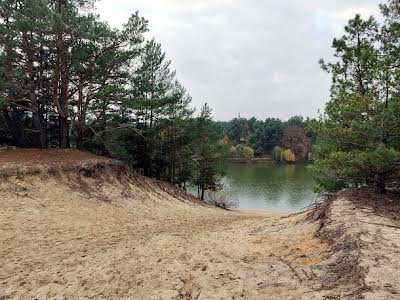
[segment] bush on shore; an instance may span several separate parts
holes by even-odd
[[[231,157],[236,158],[241,158],[245,159],[250,160],[254,158],[254,150],[250,147],[239,144],[235,146],[233,146],[231,147],[230,152]]]
[[[214,205],[223,209],[233,209],[238,207],[239,205],[239,201],[233,198],[233,194],[231,190],[229,188],[225,187],[224,188],[218,191],[208,191],[205,198],[207,203]]]
[[[296,158],[292,150],[291,149],[287,149],[285,150],[279,147],[275,147],[273,151],[273,155],[274,159],[275,160],[279,162],[295,162],[296,160]]]

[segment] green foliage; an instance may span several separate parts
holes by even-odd
[[[8,99],[6,98],[0,98],[0,110],[6,108],[8,104]]]
[[[155,39],[145,40],[145,34],[148,30],[148,21],[135,12],[120,29],[113,28],[106,22],[102,22],[94,10],[93,0],[40,0],[20,1],[0,0],[0,143],[9,143],[21,147],[75,147],[124,160],[133,166],[142,174],[168,181],[177,186],[185,188],[187,183],[195,181],[202,190],[217,190],[220,185],[219,179],[221,172],[220,162],[224,160],[226,144],[220,142],[220,131],[211,119],[210,110],[206,105],[199,116],[195,119],[190,96],[176,78],[176,73],[161,46]]]
[[[250,133],[250,128],[249,124],[247,120],[243,118],[235,118],[228,123],[230,123],[228,129],[227,133],[231,141],[238,143],[246,142],[249,137]]]
[[[273,159],[279,162],[295,162],[296,160],[295,156],[292,150],[291,149],[287,149],[285,150],[280,147],[274,147],[273,152]]]
[[[290,118],[289,118],[287,122],[285,122],[285,127],[298,127],[305,128],[307,126],[307,122],[309,121],[303,120],[305,119],[301,116],[294,116]]]
[[[222,131],[221,138],[225,135],[227,135],[233,144],[244,144],[250,147],[254,150],[255,155],[269,154],[275,146],[281,145],[283,137],[284,129],[293,126],[302,128],[306,130],[307,134],[311,139],[311,142],[314,143],[316,136],[314,131],[308,129],[312,124],[318,122],[313,119],[305,119],[300,116],[294,116],[285,122],[274,118],[269,118],[264,121],[261,121],[254,118],[249,119],[241,118],[236,118],[228,122],[217,122]]]
[[[284,152],[282,148],[278,147],[274,147],[273,152],[273,156],[274,160],[279,161],[277,162],[282,162],[284,160],[283,156],[283,152]]]
[[[223,163],[226,159],[230,149],[226,143],[221,142],[218,132],[218,126],[212,121],[210,108],[206,103],[202,108],[200,116],[196,118],[193,126],[194,134],[193,146],[194,148],[194,155],[193,159],[194,163],[195,175],[193,179],[193,182],[198,188],[199,197],[204,201],[205,191],[217,191],[222,189],[221,177],[224,173]]]
[[[347,187],[368,185],[373,184],[380,193],[385,192],[387,186],[396,185],[400,178],[400,120],[399,79],[400,71],[398,63],[400,56],[398,49],[398,44],[400,40],[400,26],[399,19],[384,9],[389,6],[382,6],[386,21],[384,25],[379,25],[372,17],[365,21],[358,15],[348,23],[345,29],[346,34],[341,39],[335,39],[333,44],[338,60],[334,63],[326,64],[322,62],[322,68],[331,73],[333,78],[332,91],[332,98],[326,106],[325,112],[320,121],[310,126],[318,136],[315,154],[315,170],[319,175],[317,183],[319,191],[332,191]]]
[[[233,146],[230,149],[230,156],[236,158],[242,158],[248,160],[250,160],[254,158],[254,151],[251,147],[245,146],[241,144],[237,144],[239,145]]]
[[[314,178],[315,183],[314,192],[318,194],[323,193],[333,193],[338,191],[346,187],[347,186],[345,182],[341,180],[333,180],[328,177],[324,177],[320,176]]]
[[[249,139],[250,144],[254,148],[256,153],[259,154],[267,153],[275,146],[280,144],[282,140],[283,134],[284,124],[281,120],[277,119],[267,119],[263,122],[259,121],[255,123],[253,127],[253,131]]]

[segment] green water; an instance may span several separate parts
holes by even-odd
[[[239,201],[239,209],[246,210],[264,210],[284,212],[292,212],[297,211],[309,205],[315,198],[313,191],[313,184],[312,173],[305,164],[228,164],[226,167],[226,176],[223,180],[230,188],[234,198]]]

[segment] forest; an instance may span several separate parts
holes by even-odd
[[[107,22],[101,21],[94,11],[93,0],[34,0],[26,1],[4,0],[0,4],[0,144],[28,148],[77,148],[127,161],[137,170],[144,175],[161,179],[183,188],[189,183],[199,186],[199,194],[203,199],[205,190],[218,188],[219,161],[224,159],[225,147],[219,140],[217,126],[212,122],[211,109],[206,103],[196,115],[191,106],[191,97],[179,81],[160,44],[154,39],[145,38],[149,23],[136,12],[126,22],[121,29],[112,28]]]
[[[220,177],[223,173],[222,163],[236,151],[237,155],[249,157],[272,153],[275,146],[279,146],[284,138],[284,129],[293,126],[305,129],[310,121],[297,116],[285,122],[275,119],[259,120],[238,118],[228,122],[216,122],[212,120],[211,109],[206,102],[198,113],[192,107],[190,95],[178,80],[176,73],[161,46],[154,38],[148,40],[148,22],[136,12],[127,20],[122,29],[113,28],[94,13],[94,2],[89,0],[56,1],[42,0],[18,1],[5,0],[0,3],[0,63],[0,144],[26,148],[75,148],[126,161],[141,174],[163,180],[185,189],[187,184],[198,186],[199,195],[202,199],[206,190],[217,190],[221,187]]]
[[[285,121],[275,118],[268,118],[263,121],[252,118],[248,119],[239,117],[235,118],[228,122],[217,122],[224,138],[231,146],[230,157],[250,159],[254,157],[270,157],[277,161],[286,161],[290,162],[299,161],[307,161],[312,159],[312,146],[316,140],[316,132],[311,130],[313,124],[319,122],[315,119],[305,118],[301,116],[294,116]],[[285,151],[291,155],[284,155]]]
[[[383,21],[379,22],[374,18],[363,19],[359,14],[345,25],[343,36],[333,40],[334,57],[332,62],[320,61],[322,69],[332,76],[331,98],[318,120],[295,116],[286,121],[270,118],[263,120],[236,118],[228,122],[213,121],[211,108],[206,102],[198,112],[192,107],[190,95],[179,81],[161,45],[153,38],[148,38],[149,22],[135,12],[120,29],[114,28],[95,14],[93,0],[2,0],[0,7],[0,144],[26,148],[76,148],[126,161],[141,174],[167,181],[183,189],[188,184],[196,185],[202,199],[206,190],[218,190],[220,186],[221,166],[227,157],[246,157],[271,155],[278,161],[313,161],[319,191],[335,191],[345,187],[372,185],[381,193],[398,185],[400,173],[400,11],[398,1],[389,1],[381,6]]]

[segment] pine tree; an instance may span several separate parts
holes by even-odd
[[[194,183],[198,188],[198,194],[200,199],[204,200],[206,190],[216,191],[222,189],[221,180],[221,175],[223,175],[223,171],[222,164],[227,156],[229,150],[227,146],[220,141],[217,127],[215,123],[213,123],[211,115],[211,110],[207,103],[205,103],[201,110],[200,116],[195,121],[194,129],[195,131],[195,138],[192,145],[195,147],[195,154],[194,158],[195,164],[195,170]]]
[[[160,146],[160,141],[158,137],[157,123],[162,117],[162,111],[165,106],[173,100],[172,94],[175,72],[170,69],[171,62],[165,59],[165,54],[160,47],[162,46],[153,39],[146,43],[140,57],[139,65],[132,75],[131,80],[131,100],[127,105],[135,110],[138,126],[143,132],[142,168],[145,175],[151,177],[154,175],[154,171],[153,161]]]
[[[340,39],[335,39],[333,44],[338,62],[329,64],[322,63],[323,68],[332,74],[332,98],[327,106],[318,128],[318,140],[315,167],[320,176],[317,181],[322,190],[335,190],[348,186],[361,186],[367,184],[374,184],[378,193],[384,193],[388,184],[392,184],[399,179],[398,175],[400,164],[400,146],[399,141],[400,121],[398,117],[400,113],[399,98],[395,83],[399,68],[394,62],[399,59],[399,54],[389,50],[398,45],[400,35],[392,27],[389,39],[386,27],[379,27],[374,19],[362,20],[358,14],[345,28],[346,34]]]

